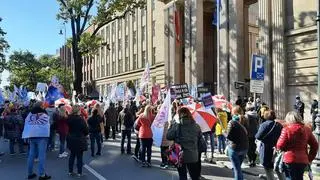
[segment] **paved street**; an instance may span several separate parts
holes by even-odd
[[[159,168],[161,160],[160,156],[160,152],[158,148],[154,148],[152,156],[152,160],[153,168],[141,168],[129,155],[120,155],[120,142],[118,137],[116,141],[110,140],[104,143],[103,154],[101,157],[95,158],[90,157],[90,153],[86,151],[84,160],[85,164],[84,169],[86,176],[81,179],[88,180],[114,180],[141,179],[164,180],[178,180],[178,175],[175,169],[164,170]],[[12,157],[7,154],[3,157],[1,157],[2,161],[0,164],[0,170],[1,180],[20,180],[26,178],[26,156],[18,155]],[[47,164],[46,168],[48,174],[53,176],[53,179],[63,180],[74,179],[67,176],[67,159],[57,159],[58,151],[48,153]],[[203,163],[202,175],[207,179],[224,180],[232,179],[232,171],[229,169],[218,164],[214,165]],[[8,144],[1,139],[0,145],[0,149],[7,153],[8,149]],[[246,176],[247,180],[257,179],[257,177],[251,176]]]

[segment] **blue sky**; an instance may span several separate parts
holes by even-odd
[[[9,43],[11,47],[9,51],[8,56],[12,51],[19,50],[28,50],[32,52],[38,56],[44,54],[56,54],[56,50],[63,45],[64,41],[64,36],[59,35],[60,29],[63,29],[63,24],[56,19],[56,15],[59,9],[59,6],[56,0],[1,0],[0,5],[0,16],[3,20],[0,25],[7,33],[6,38]],[[7,72],[2,74],[2,82],[1,86],[6,84],[5,80],[7,79],[8,74]],[[67,34],[70,34],[69,27],[67,25]]]

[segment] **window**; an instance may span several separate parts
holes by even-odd
[[[127,56],[125,59],[125,72],[128,72],[129,70],[129,58]]]
[[[96,78],[100,78],[100,69],[101,68],[97,67],[97,71]]]
[[[123,60],[121,59],[119,59],[118,64],[118,73],[122,73],[123,71]]]
[[[137,31],[134,31],[133,34],[133,44],[136,44],[137,40]]]
[[[155,34],[155,21],[153,21],[152,24],[152,35],[154,38]]]
[[[125,38],[125,48],[127,49],[128,48],[129,40],[128,35],[126,35]]]
[[[157,48],[153,47],[152,54],[152,65],[154,65],[156,61],[156,49]]]
[[[152,0],[152,5],[151,3],[152,9],[153,11],[155,8],[155,0]]]
[[[109,39],[110,33],[110,29],[108,25],[106,28],[106,35],[107,39]]]
[[[102,47],[101,48],[101,52],[100,50],[101,54],[101,60],[104,65],[105,57],[105,46],[104,46]]]
[[[112,64],[112,75],[116,74],[115,73],[116,65],[115,66],[115,61],[113,61]]]
[[[137,56],[135,53],[133,56],[133,70],[137,69]]]
[[[122,49],[122,40],[120,38],[118,41],[118,51],[121,51]]]
[[[112,45],[112,53],[116,52],[115,51],[115,42],[113,42]]]
[[[110,67],[109,63],[107,63],[106,68],[107,68],[106,73],[107,76],[110,76]]]
[[[146,51],[142,51],[142,66],[144,69],[146,62]]]
[[[136,13],[132,14],[132,22],[135,23],[136,19],[135,14]]]
[[[101,66],[101,77],[105,77],[105,67],[103,63]]]
[[[120,32],[122,27],[122,23],[121,18],[118,22],[118,31]]]
[[[141,16],[144,17],[145,15],[145,11],[147,11],[143,8],[142,10],[141,8]]]
[[[102,38],[102,42],[105,42],[106,40],[105,34],[105,30],[104,27],[101,31],[101,35],[100,35]]]
[[[142,41],[145,41],[146,29],[145,25],[143,26],[142,27]]]

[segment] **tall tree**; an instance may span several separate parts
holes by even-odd
[[[60,83],[69,91],[69,86],[72,81],[72,72],[69,70],[65,71],[65,70],[61,63],[61,60],[50,55],[43,55],[36,59],[35,55],[28,51],[15,51],[9,56],[9,60],[6,64],[6,67],[11,73],[9,78],[10,82],[10,86],[16,85],[18,86],[22,85],[30,91],[35,91],[36,86],[37,82],[41,82],[48,83],[54,75],[60,79]]]
[[[123,18],[129,13],[134,13],[136,8],[145,8],[146,0],[56,0],[59,2],[60,8],[57,18],[66,22],[70,22],[72,34],[71,43],[72,53],[74,61],[75,67],[75,78],[74,87],[78,94],[82,92],[81,82],[82,84],[82,56],[92,54],[96,52],[98,45],[105,45],[105,42],[100,42],[99,38],[97,34],[102,27],[107,24],[117,19]],[[92,34],[86,34],[85,29],[89,24],[93,25],[94,30]],[[97,11],[97,15],[92,15],[92,10],[94,5],[96,5]]]
[[[9,48],[10,47],[8,43],[5,39],[4,37],[6,34],[6,33],[0,26],[0,74],[5,68],[5,54]],[[1,23],[2,19],[0,16],[0,21]]]

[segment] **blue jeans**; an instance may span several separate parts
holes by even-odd
[[[39,176],[43,176],[45,173],[44,167],[46,158],[46,152],[48,140],[48,138],[31,138],[29,139],[30,143],[30,149],[28,159],[28,175],[34,174],[33,173],[33,167],[34,159],[36,158],[36,154],[38,150],[39,165],[38,163],[38,174]]]
[[[66,137],[60,136],[59,135],[60,143],[59,154],[61,154],[65,152]]]
[[[233,167],[234,179],[237,180],[243,180],[243,174],[241,169],[241,165],[247,153],[247,150],[238,151],[234,151],[232,148],[228,147],[228,155],[232,163]]]
[[[14,154],[15,152],[14,153],[14,148],[15,140],[17,140],[19,149],[19,152],[22,153],[24,152],[24,146],[23,148],[24,143],[23,139],[10,139],[9,142],[9,146],[10,154]]]
[[[203,133],[203,135],[206,141],[206,143],[209,139],[210,138],[211,153],[214,153],[214,145],[215,147],[214,138],[214,134],[210,131],[211,132],[207,132]]]
[[[225,148],[225,143],[226,139],[224,135],[218,135],[218,148],[219,152],[224,152]]]

